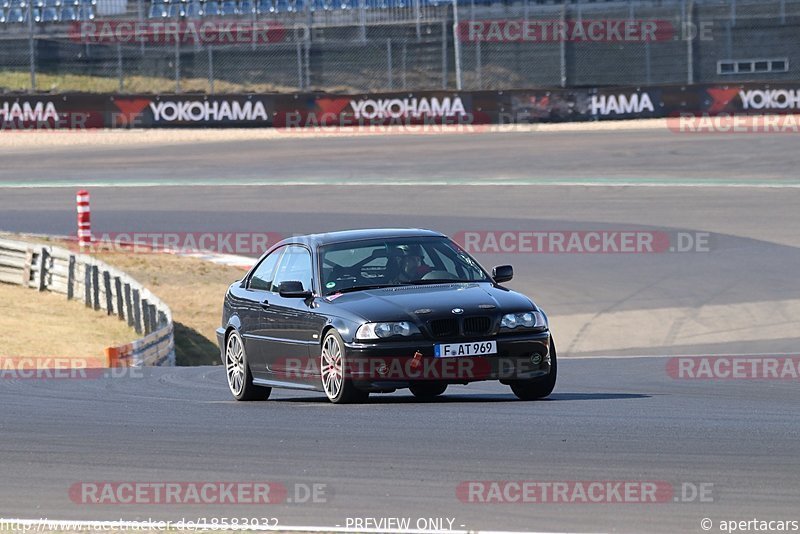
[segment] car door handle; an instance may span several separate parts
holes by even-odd
[[[270,307],[269,301],[266,299],[260,303],[261,307],[265,309]]]

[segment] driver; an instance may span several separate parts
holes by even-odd
[[[423,253],[422,248],[418,245],[413,244],[411,245],[402,245],[395,247],[391,258],[394,262],[394,273],[390,277],[390,283],[400,283],[411,282],[419,280],[426,274],[431,271],[431,267],[425,264],[423,260]]]

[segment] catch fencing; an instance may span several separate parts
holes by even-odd
[[[522,1],[344,0],[32,0],[4,0],[13,7],[3,8],[5,23],[0,25],[0,91],[131,93],[204,93],[208,94],[306,92],[346,93],[436,90],[502,90],[530,88],[787,81],[800,80],[800,0],[708,0]]]
[[[88,255],[78,254],[59,247],[45,246],[14,240],[0,239],[0,282],[14,284],[42,291],[50,291],[65,294],[68,300],[76,299],[94,310],[104,310],[109,316],[114,315],[124,321],[143,337],[131,343],[106,349],[109,367],[175,365],[175,356],[172,313],[168,306],[130,276]]]

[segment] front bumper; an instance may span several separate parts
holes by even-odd
[[[370,390],[386,390],[407,387],[414,382],[433,381],[451,384],[462,384],[485,380],[499,380],[505,383],[545,376],[550,373],[550,331],[476,338],[455,339],[438,341],[420,340],[385,341],[372,343],[347,343],[346,377],[352,380],[358,388]],[[440,358],[434,357],[434,345],[441,343],[460,343],[482,341],[497,341],[497,354],[483,356]]]

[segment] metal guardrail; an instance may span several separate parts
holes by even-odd
[[[115,315],[145,337],[127,344],[105,349],[109,367],[126,366],[152,366],[175,365],[175,355],[172,313],[168,306],[138,282],[125,273],[87,255],[74,253],[62,248],[0,238],[0,282],[20,285],[41,291],[47,290],[63,294],[70,300],[75,299],[85,303],[86,307],[106,311],[108,315]]]

